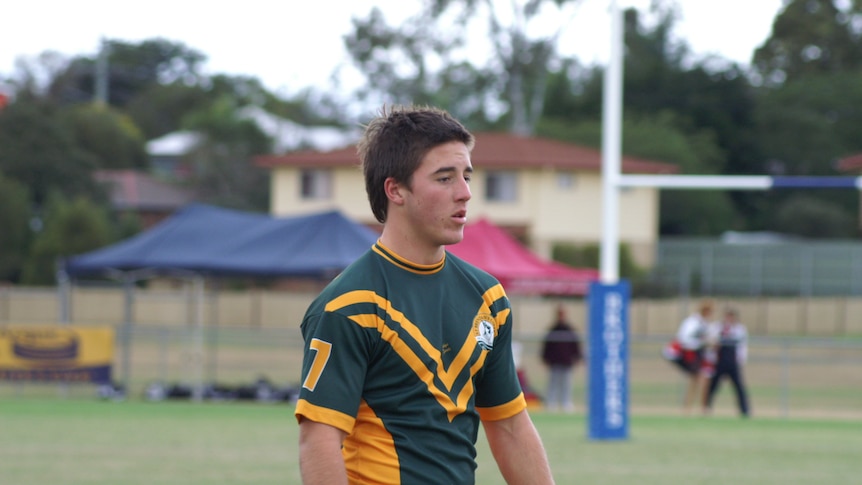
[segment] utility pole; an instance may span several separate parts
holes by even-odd
[[[103,106],[108,106],[109,88],[109,48],[103,36],[100,41],[100,45],[95,66],[94,80],[95,84],[94,89],[94,102]]]

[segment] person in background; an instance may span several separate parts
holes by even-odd
[[[682,409],[688,414],[697,400],[701,406],[705,407],[709,367],[704,365],[704,353],[706,348],[709,325],[714,312],[715,302],[709,298],[700,302],[697,310],[682,321],[674,338],[665,348],[663,352],[665,358],[679,367],[688,376],[688,383]]]
[[[712,324],[710,354],[714,355],[714,366],[707,390],[705,409],[707,413],[711,412],[714,396],[721,382],[725,377],[730,379],[735,389],[738,409],[741,416],[749,417],[749,408],[747,392],[743,377],[743,367],[747,359],[747,327],[739,321],[738,311],[730,306],[725,311],[721,322]]]
[[[572,397],[573,382],[572,381],[575,367],[582,359],[580,339],[576,329],[568,322],[563,305],[558,305],[556,319],[544,337],[542,351],[542,360],[549,370],[549,378],[546,399],[546,408],[551,411],[562,410],[566,412],[573,412],[575,408]]]
[[[444,246],[462,241],[471,193],[473,135],[442,109],[417,107],[397,107],[383,110],[367,126],[357,147],[372,211],[383,227],[380,238],[369,250],[331,282],[310,305],[301,324],[304,347],[300,394],[294,412],[299,425],[299,464],[303,484],[335,485],[366,483],[475,483],[476,443],[480,423],[500,472],[507,484],[554,484],[545,449],[530,417],[516,373],[512,351],[513,310],[501,284],[489,274],[448,253]]]

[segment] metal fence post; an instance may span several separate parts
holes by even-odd
[[[715,254],[713,250],[713,246],[709,244],[702,244],[701,247],[701,290],[703,294],[711,294],[713,290],[713,271]]]
[[[783,337],[781,346],[782,352],[782,365],[781,376],[780,399],[780,411],[782,417],[787,418],[789,413],[789,380],[790,364],[791,360],[790,355],[790,339],[787,337]]]
[[[761,248],[757,247],[752,247],[749,253],[750,280],[749,291],[750,296],[756,296],[762,294],[763,290],[763,253]]]
[[[123,284],[124,304],[123,318],[122,327],[120,332],[122,353],[122,385],[126,392],[130,392],[131,358],[131,336],[133,325],[133,305],[134,277],[128,273],[124,273],[122,279]]]

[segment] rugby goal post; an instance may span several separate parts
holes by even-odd
[[[587,398],[588,416],[588,438],[594,440],[623,440],[629,437],[629,311],[630,288],[628,282],[619,279],[619,189],[624,188],[646,187],[662,189],[745,190],[763,190],[805,188],[812,189],[849,189],[862,190],[862,177],[820,176],[775,176],[757,175],[743,176],[693,175],[622,175],[621,170],[621,150],[623,55],[624,28],[622,11],[615,0],[610,1],[610,55],[604,79],[602,146],[602,229],[600,249],[600,280],[591,284],[588,296],[589,348],[589,369]]]

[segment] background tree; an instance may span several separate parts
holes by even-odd
[[[67,57],[55,51],[46,51],[34,57],[23,57],[16,59],[14,72],[6,80],[15,92],[15,96],[18,100],[31,99],[42,99],[46,98],[50,86],[61,73],[67,69],[69,62]]]
[[[419,14],[409,19],[400,26],[389,26],[379,8],[372,9],[367,19],[353,19],[354,30],[345,37],[345,44],[356,66],[369,81],[360,94],[365,99],[382,96],[384,101],[399,103],[432,103],[447,109],[476,129],[492,125],[504,114],[510,131],[522,134],[530,134],[542,113],[547,74],[556,57],[556,44],[568,17],[566,7],[575,1],[557,0],[534,0],[503,2],[488,0],[426,0]],[[488,38],[490,53],[486,59],[466,52],[468,31],[475,38]],[[542,15],[554,14],[560,23],[548,33],[547,23],[541,36],[529,36],[530,28]],[[477,30],[487,32],[486,36],[476,35]],[[381,100],[373,99],[376,106]]]
[[[22,283],[30,285],[50,285],[56,282],[55,275],[58,261],[63,258],[82,253],[104,246],[114,241],[107,213],[103,208],[80,196],[70,201],[58,194],[53,194],[47,208],[44,220],[44,229],[36,236],[23,271]]]
[[[496,56],[491,65],[504,75],[503,100],[508,102],[511,132],[522,135],[529,135],[533,133],[535,126],[543,111],[549,65],[557,58],[556,53],[557,42],[565,24],[558,25],[549,35],[531,38],[528,34],[529,24],[536,19],[545,7],[555,7],[559,10],[565,1],[544,2],[537,0],[530,0],[520,5],[512,2],[511,22],[507,24],[502,20],[505,16],[498,13],[499,4],[488,1],[484,2],[487,7],[490,36]],[[470,11],[476,7],[468,3],[464,11]]]
[[[862,150],[862,87],[862,69],[855,71],[840,72],[827,75],[813,75],[787,82],[780,86],[762,91],[758,106],[757,115],[760,128],[757,133],[765,151],[770,157],[769,170],[777,174],[792,175],[836,175],[834,160]]]
[[[58,112],[58,120],[71,135],[76,146],[92,159],[96,167],[103,169],[134,168],[141,169],[147,167],[148,159],[143,135],[130,117],[111,107],[96,103],[82,103],[61,108]]]
[[[367,105],[376,107],[382,104],[423,104],[436,105],[448,110],[467,123],[486,123],[488,116],[483,112],[485,99],[483,93],[492,81],[487,74],[467,63],[460,63],[460,69],[453,66],[458,62],[451,58],[452,53],[464,44],[463,36],[446,36],[438,38],[427,9],[401,26],[390,26],[381,10],[374,6],[365,19],[352,19],[353,31],[344,36],[344,43],[354,65],[367,80],[355,93],[356,97]],[[472,84],[475,88],[472,95],[464,97],[443,89]],[[456,97],[464,103],[459,106],[452,100]],[[433,66],[444,66],[440,71],[435,70]]]
[[[271,152],[272,141],[254,121],[239,117],[234,98],[225,96],[221,98],[206,109],[187,115],[183,123],[184,128],[197,131],[204,135],[204,141],[188,155],[193,171],[192,183],[200,201],[241,209],[266,210],[269,205],[269,191],[268,172],[252,164],[252,157]]]
[[[134,122],[141,132],[145,140],[152,140],[180,129],[183,116],[190,112],[203,109],[211,102],[211,96],[200,86],[174,82],[169,84],[152,84],[137,93],[126,105],[124,111]]]
[[[206,59],[204,54],[181,43],[155,37],[139,43],[131,43],[114,39],[103,39],[100,53],[95,57],[80,56],[73,59],[64,71],[54,78],[49,90],[50,98],[60,104],[83,102],[95,99],[99,56],[102,55],[106,64],[105,75],[108,88],[108,103],[114,106],[124,107],[140,92],[155,84],[165,84],[180,82],[190,85],[199,84],[204,79],[200,72],[201,66]]]
[[[29,221],[30,217],[30,198],[26,187],[14,180],[6,177],[0,171],[0,225],[2,236],[0,240],[0,281],[14,281],[18,279],[25,257],[30,237]]]
[[[15,101],[0,112],[0,172],[29,188],[32,207],[41,207],[46,201],[48,194],[55,191],[70,197],[80,194],[92,195],[102,193],[90,175],[96,166],[96,160],[76,145],[74,137],[58,119],[58,108],[42,101],[24,99]]]
[[[758,91],[756,134],[760,142],[765,162],[764,172],[779,175],[839,175],[834,166],[837,159],[862,150],[862,83],[858,82],[862,74],[862,1],[793,0],[776,16],[770,37],[754,52],[753,63],[756,80],[764,84]],[[858,192],[830,190],[804,194],[798,190],[771,194],[757,194],[758,210],[754,212],[754,222],[772,230],[814,237],[846,237],[854,231],[831,229],[842,221],[850,220],[858,210]],[[777,217],[795,210],[796,217]],[[829,210],[834,214],[830,218],[825,215]]]
[[[93,179],[93,171],[105,168],[150,169],[144,141],[181,129],[201,131],[205,139],[189,156],[196,171],[188,182],[200,195],[201,201],[238,208],[265,211],[270,203],[268,173],[250,163],[252,156],[272,151],[272,142],[255,122],[242,114],[243,107],[256,107],[296,121],[318,124],[332,122],[314,104],[322,95],[309,90],[287,100],[269,91],[255,77],[218,75],[208,77],[198,73],[205,56],[197,51],[163,39],[152,39],[136,44],[112,40],[103,42],[110,104],[93,102],[99,58],[82,56],[69,59],[53,52],[20,61],[11,81],[13,95],[11,103],[0,111],[0,170],[3,193],[0,220],[9,227],[0,246],[0,279],[40,284],[52,282],[56,257],[79,253],[94,247],[60,235],[67,229],[56,229],[68,214],[58,212],[62,202],[47,203],[50,197],[58,201],[74,200],[105,216],[111,229],[109,236],[95,238],[93,244],[130,236],[142,228],[139,220],[126,214],[110,213],[107,195]],[[19,221],[33,222],[34,234],[29,227],[21,235]],[[327,106],[333,117],[340,116],[340,106]],[[19,210],[21,197],[26,197],[23,212]]]
[[[787,0],[784,8],[775,18],[770,36],[764,44],[754,51],[752,66],[759,81],[768,86],[779,85],[784,82],[813,74],[836,73],[856,70],[862,67],[862,2],[854,0]]]
[[[772,219],[767,223],[766,228],[780,232],[802,236],[822,239],[833,238],[851,238],[857,235],[857,225],[852,214],[847,210],[836,203],[812,195],[803,191],[794,191],[774,210]]]

